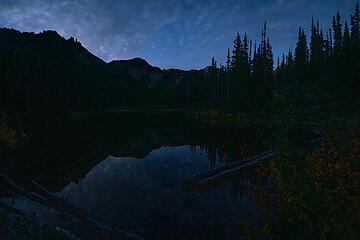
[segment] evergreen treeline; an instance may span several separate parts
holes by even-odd
[[[359,4],[348,21],[342,22],[339,12],[333,19],[331,28],[324,31],[313,18],[311,26],[311,36],[306,36],[304,29],[299,28],[296,48],[283,55],[281,59],[277,58],[277,66],[274,71],[274,65],[272,49],[267,33],[266,22],[263,27],[260,42],[248,40],[246,33],[242,35],[237,33],[232,49],[228,49],[226,65],[219,65],[213,57],[210,67],[198,71],[162,70],[152,67],[145,62],[143,67],[137,67],[136,62],[129,61],[129,72],[111,63],[107,64],[90,53],[72,38],[68,40],[61,38],[56,32],[46,31],[40,34],[24,33],[8,29],[0,29],[0,109],[12,106],[34,110],[35,112],[54,111],[105,109],[131,107],[188,107],[202,109],[216,109],[226,112],[244,112],[262,116],[269,112],[269,117],[274,111],[290,110],[294,112],[312,112],[327,105],[338,104],[337,110],[342,103],[359,100],[360,80],[360,53]],[[143,75],[139,76],[138,69],[145,69]]]
[[[246,34],[242,38],[238,32],[233,43],[232,55],[229,48],[228,51],[226,66],[221,65],[218,67],[215,59],[213,57],[211,66],[209,68],[209,77],[202,80],[202,88],[192,86],[200,82],[190,82],[190,100],[189,102],[191,106],[196,106],[229,110],[235,112],[240,111],[244,111],[255,105],[266,101],[271,95],[271,90],[273,82],[273,57],[272,50],[269,39],[266,34],[266,22],[262,31],[262,37],[260,43],[258,44],[248,40]],[[200,103],[192,100],[197,99],[198,94],[202,96]]]
[[[295,50],[294,59],[290,50],[287,55],[283,56],[281,63],[276,69],[275,80],[289,91],[287,95],[293,94],[293,102],[300,106],[315,104],[321,106],[340,101],[358,100],[360,87],[359,83],[360,79],[360,47],[359,24],[359,4],[356,4],[354,15],[350,15],[350,24],[346,20],[343,26],[339,12],[333,17],[332,26],[326,33],[319,27],[319,23],[312,20],[310,42],[308,48],[307,39],[303,29],[299,28],[298,41]]]
[[[315,106],[322,106],[333,102],[358,100],[360,87],[360,45],[359,22],[359,4],[356,4],[355,13],[343,25],[339,12],[333,19],[331,28],[325,31],[319,27],[319,22],[312,21],[310,39],[306,35],[303,28],[299,28],[297,45],[294,52],[291,50],[282,56],[281,60],[277,58],[277,67],[274,69],[272,48],[267,34],[266,23],[263,28],[261,40],[258,44],[247,39],[246,32],[242,38],[237,32],[232,51],[228,49],[226,65],[218,67],[215,59],[213,58],[209,73],[209,77],[203,81],[203,88],[192,88],[190,82],[190,92],[194,95],[203,95],[202,102],[191,101],[197,97],[191,96],[189,105],[234,112],[244,112],[259,109],[266,110],[276,96],[282,95],[296,111]]]

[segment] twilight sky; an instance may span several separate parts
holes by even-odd
[[[208,0],[0,0],[0,27],[14,28],[22,31],[39,32],[50,29],[55,30],[61,35],[67,38],[74,36],[91,52],[106,61],[139,57],[146,59],[150,64],[164,68],[179,68],[183,69],[202,68],[210,64],[212,55],[224,64],[228,46],[232,48],[232,42],[237,31],[242,35],[245,31],[250,39],[259,40],[262,26],[265,20],[268,22],[268,31],[275,55],[278,56],[294,47],[296,42],[298,27],[303,26],[307,32],[310,27],[312,15],[319,21],[322,27],[328,29],[332,17],[338,10],[341,14],[343,20],[348,19],[355,6],[356,0]]]

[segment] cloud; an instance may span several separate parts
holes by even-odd
[[[45,29],[53,29],[57,31],[62,35],[66,37],[73,36],[77,38],[91,51],[105,60],[110,60],[116,58],[125,58],[130,57],[140,49],[144,41],[152,32],[157,27],[165,22],[171,22],[173,13],[172,8],[167,8],[172,1],[153,3],[149,1],[129,0],[118,1],[102,0],[64,0],[60,1],[38,0],[5,0],[0,3],[0,26],[14,28],[24,31],[30,31],[39,32]]]
[[[212,56],[219,56],[219,62],[225,61],[228,46],[231,48],[236,31],[243,35],[246,31],[249,39],[259,39],[264,21],[267,19],[270,39],[274,47],[275,56],[280,54],[295,46],[298,25],[304,26],[308,30],[311,22],[311,16],[316,17],[325,28],[329,28],[330,18],[339,10],[347,18],[354,8],[354,0],[307,0],[303,1],[291,0],[162,0],[24,0],[0,0],[0,27],[16,28],[22,31],[29,31],[38,32],[48,29],[56,30],[64,37],[74,36],[89,50],[106,61],[129,58],[136,56],[144,57],[151,63],[161,67],[194,68],[201,68],[208,64]]]

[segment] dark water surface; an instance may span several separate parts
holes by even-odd
[[[130,157],[116,157],[110,156],[94,167],[80,183],[70,183],[59,194],[75,204],[88,210],[89,214],[104,224],[115,226],[128,231],[136,231],[145,233],[153,239],[214,239],[222,229],[226,229],[239,219],[253,221],[254,206],[252,201],[246,196],[235,199],[231,194],[231,184],[219,187],[207,192],[182,192],[182,179],[186,178],[209,169],[209,163],[206,154],[200,154],[200,150],[197,146],[195,153],[191,151],[189,146],[180,146],[176,147],[162,147],[149,153],[146,157],[138,159]]]
[[[182,180],[200,173],[264,151],[271,145],[271,135],[268,130],[258,126],[230,127],[212,127],[202,123],[191,121],[179,113],[137,113],[129,114],[113,113],[78,117],[54,119],[43,122],[39,121],[24,129],[30,137],[21,150],[9,158],[8,162],[1,165],[1,171],[20,182],[33,179],[78,206],[88,211],[89,215],[101,223],[128,231],[141,234],[149,239],[217,239],[225,231],[231,231],[235,222],[241,219],[252,223],[256,222],[254,203],[238,185],[252,180],[240,177],[204,192],[193,191],[189,192],[182,190]]]

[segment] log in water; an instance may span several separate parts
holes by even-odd
[[[34,194],[27,191],[20,186],[15,183],[5,175],[0,174],[0,184],[6,189],[11,192],[24,197],[36,203],[52,208],[56,209],[63,212],[67,212],[82,222],[86,228],[96,239],[101,240],[116,240],[120,239],[129,240],[146,240],[140,236],[117,229],[108,227],[99,223],[93,219],[89,217],[85,211],[67,202],[63,199],[48,191],[45,188],[33,181],[29,181],[33,186],[35,190],[39,195]],[[17,214],[25,216],[26,214],[17,209],[13,208],[2,202],[0,202],[0,207],[11,211]]]

